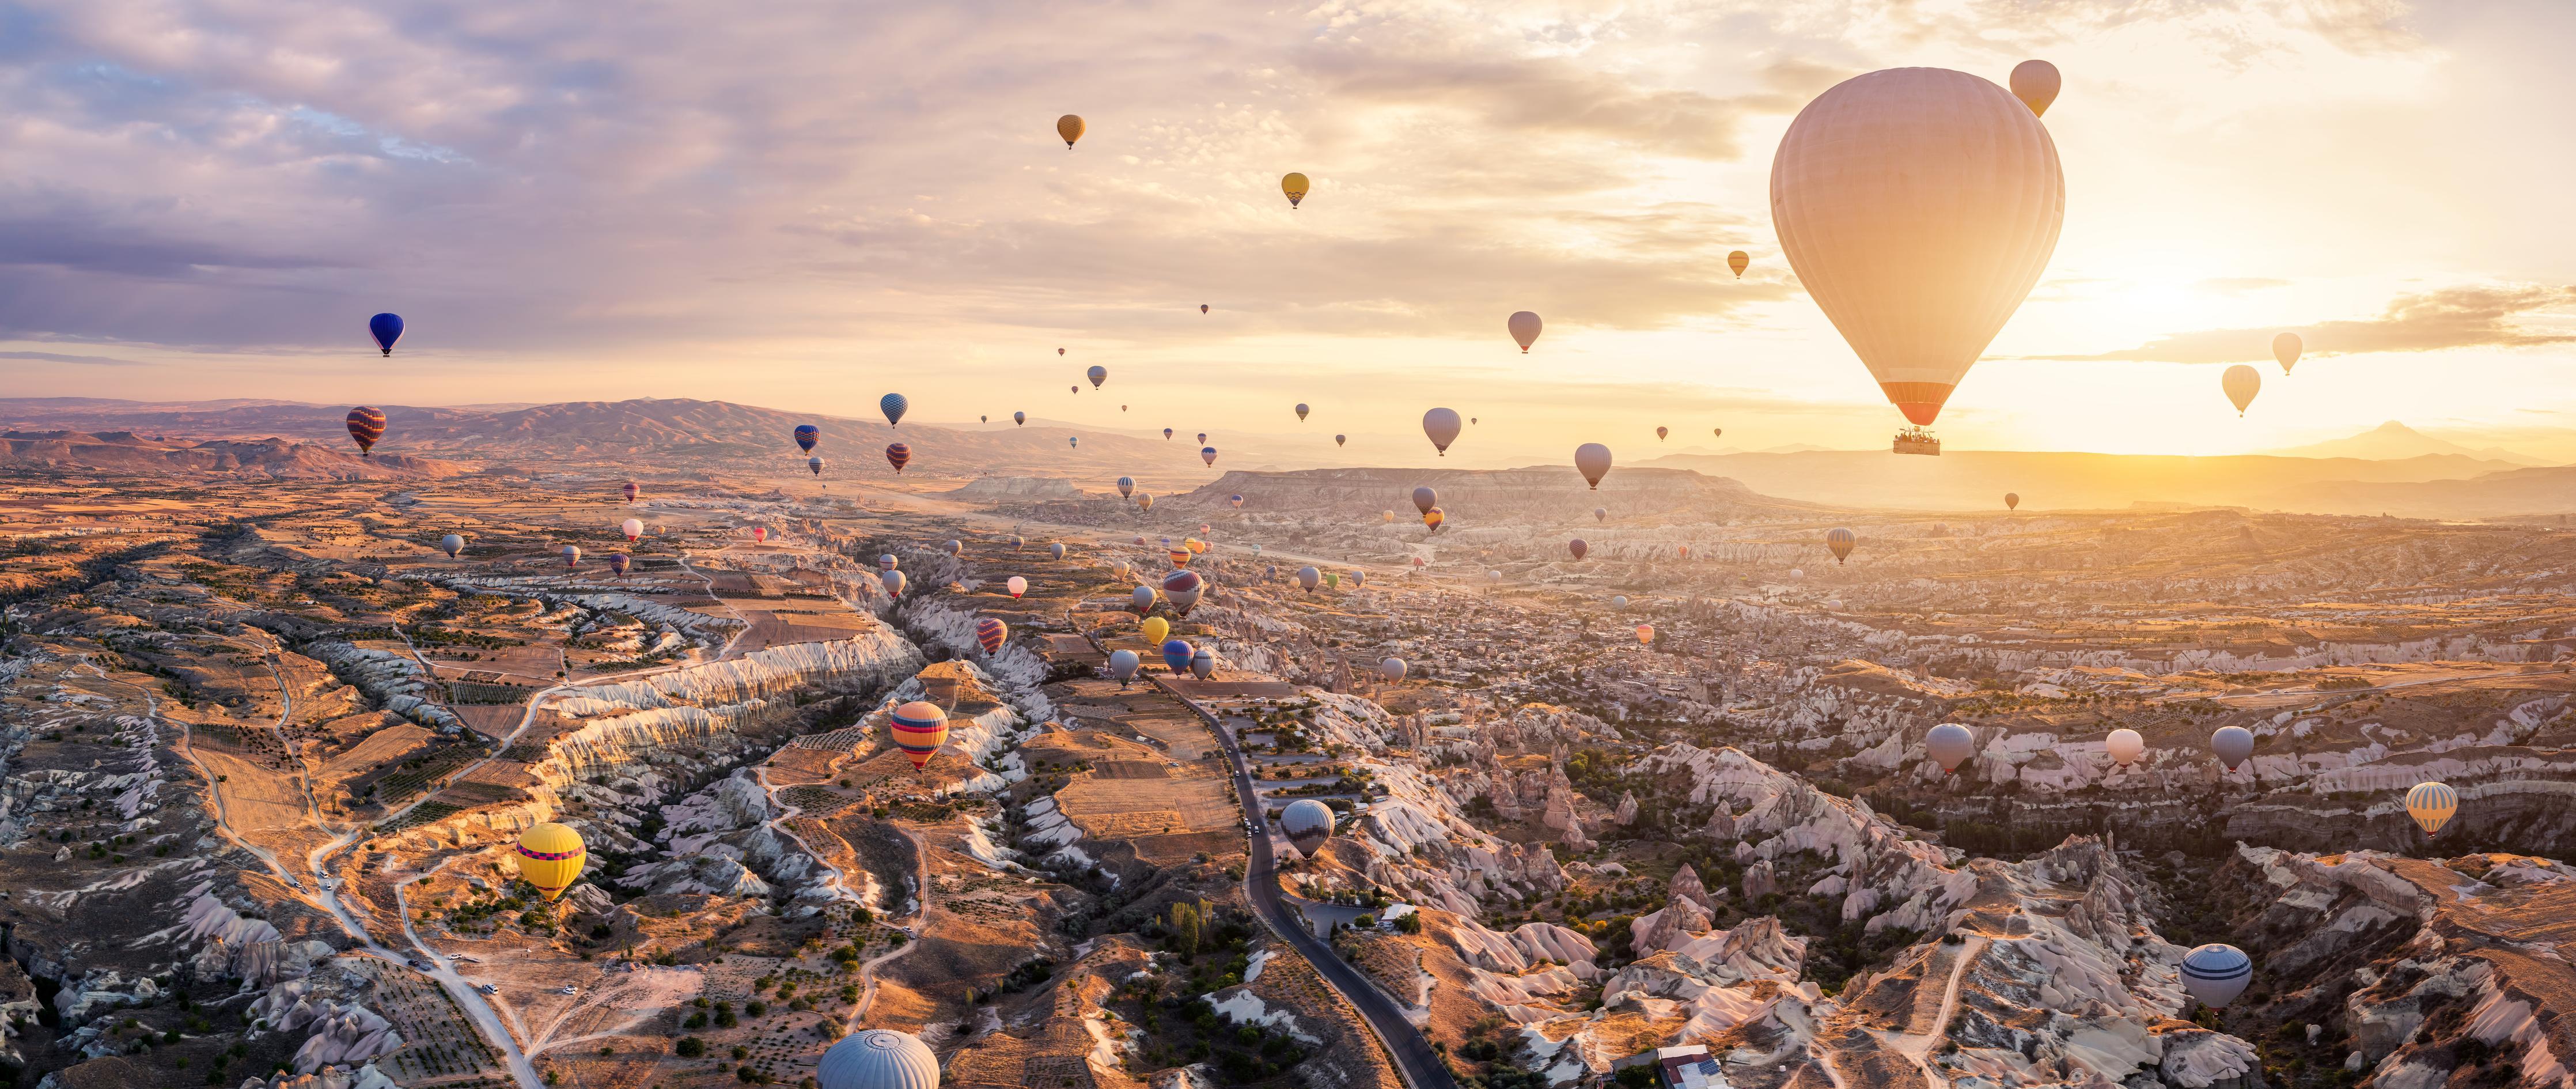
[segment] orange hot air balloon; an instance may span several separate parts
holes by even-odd
[[[1087,127],[1083,119],[1077,115],[1068,114],[1060,117],[1056,124],[1057,133],[1064,141],[1068,149],[1072,149],[1077,141],[1085,134]]]
[[[944,745],[949,733],[947,716],[937,705],[924,701],[913,701],[899,706],[892,711],[889,718],[889,728],[893,741],[917,770],[922,770]]]
[[[1641,645],[1651,645],[1655,635],[1655,630],[1653,626],[1648,624],[1640,624],[1635,627],[1635,634]]]
[[[2028,295],[2050,260],[2064,219],[2065,187],[2058,156],[2048,132],[2028,106],[1990,80],[1936,67],[1875,71],[1843,81],[1810,102],[1790,125],[1775,154],[1770,187],[1773,221],[1792,270],[1896,406],[1917,426],[1930,426],[1961,380]]]
[[[1749,266],[1749,256],[1745,251],[1737,250],[1729,253],[1727,263],[1736,278],[1740,279]]]
[[[1440,508],[1435,506],[1422,513],[1424,524],[1435,533],[1445,520],[1445,512]]]

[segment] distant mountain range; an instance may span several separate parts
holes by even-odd
[[[2317,458],[2356,458],[2370,460],[2400,460],[2432,455],[2449,455],[2528,466],[2547,465],[2546,461],[2513,451],[2495,447],[2474,448],[2423,434],[2398,421],[2391,420],[2370,431],[2340,439],[2268,452],[2279,456]]]

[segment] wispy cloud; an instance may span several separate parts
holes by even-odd
[[[2457,286],[2395,298],[2378,317],[2269,328],[2206,330],[2165,335],[2137,348],[2098,354],[2033,355],[2019,358],[2077,361],[2143,361],[2197,364],[2271,360],[2271,340],[2282,331],[2299,333],[2307,356],[2426,351],[2478,347],[2517,348],[2576,342],[2576,335],[2530,328],[2518,320],[2576,306],[2576,288],[2532,285]]]
[[[120,367],[151,366],[141,361],[109,357],[26,351],[0,351],[0,359],[8,359],[97,366]]]

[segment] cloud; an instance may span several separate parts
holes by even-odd
[[[0,359],[28,360],[72,364],[119,367],[152,366],[146,362],[111,357],[76,355],[28,351],[0,351]]]
[[[2527,329],[2515,319],[2576,305],[2576,288],[2532,285],[2459,286],[2397,297],[2379,317],[2300,326],[2198,331],[2165,335],[2137,348],[2091,355],[2034,355],[2019,358],[2076,361],[2147,361],[2198,364],[2266,361],[2271,359],[2270,341],[2282,331],[2299,333],[2306,356],[2429,351],[2475,347],[2527,347],[2576,342],[2576,335]]]
[[[2203,291],[2214,294],[2234,295],[2289,286],[2289,281],[2285,279],[2262,277],[2221,277],[2203,279],[2194,285]]]

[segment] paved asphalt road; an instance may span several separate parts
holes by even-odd
[[[1232,768],[1246,818],[1259,832],[1250,836],[1250,860],[1245,877],[1246,894],[1272,930],[1290,942],[1366,1019],[1383,1042],[1409,1089],[1456,1089],[1456,1084],[1440,1057],[1394,1003],[1299,921],[1283,904],[1277,880],[1271,840],[1252,777],[1231,732],[1211,720]]]

